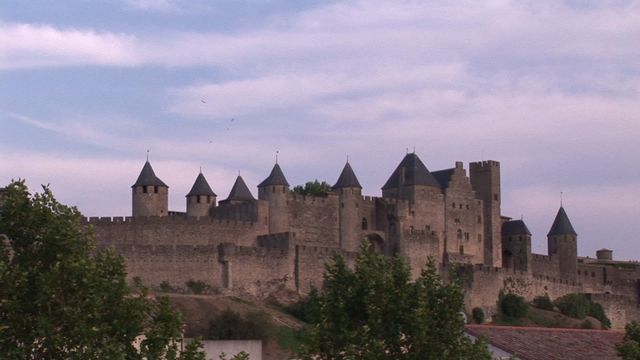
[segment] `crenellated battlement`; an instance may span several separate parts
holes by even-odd
[[[207,216],[203,217],[177,216],[163,216],[141,217],[91,217],[85,218],[86,223],[90,225],[98,225],[102,226],[127,224],[134,225],[213,225],[217,227],[244,228],[253,228],[256,223],[252,221],[248,221],[221,219]]]

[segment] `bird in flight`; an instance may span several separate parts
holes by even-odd
[[[203,103],[206,103],[206,101],[201,99],[202,104]]]

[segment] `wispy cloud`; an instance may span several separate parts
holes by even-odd
[[[135,45],[135,37],[131,35],[98,32],[93,30],[61,29],[48,25],[44,25],[13,23],[0,23],[0,69],[68,66],[89,65],[114,66],[132,66],[140,63],[140,59],[136,58]]]

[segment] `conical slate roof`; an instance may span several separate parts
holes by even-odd
[[[276,163],[273,168],[269,176],[258,185],[258,187],[261,187],[277,185],[281,185],[290,186],[286,179],[278,163]]]
[[[352,168],[348,161],[344,167],[337,181],[333,186],[332,189],[335,189],[351,187],[358,188],[362,189],[362,188]]]
[[[403,159],[382,188],[383,190],[393,188],[397,188],[400,184],[400,180],[402,169],[404,169],[404,183],[401,185],[423,185],[441,187],[439,183],[429,171],[424,164],[415,153],[408,153]]]
[[[139,176],[136,181],[131,187],[140,186],[160,186],[169,187],[165,183],[156,176],[150,163],[146,161],[141,171]]]
[[[547,236],[558,235],[577,235],[563,207],[561,206],[558,212],[551,228]]]
[[[519,235],[531,235],[531,233],[527,227],[523,220],[511,220],[513,221],[508,221],[502,224],[502,236]]]
[[[238,200],[242,201],[251,200],[255,200],[249,189],[243,179],[239,174],[232,188],[227,199],[225,200]]]
[[[186,196],[206,195],[211,196],[217,196],[213,191],[202,173],[199,173],[190,191]]]
[[[455,168],[449,168],[451,169],[446,169],[432,172],[433,177],[438,181],[442,188],[448,188],[451,178],[455,170]]]

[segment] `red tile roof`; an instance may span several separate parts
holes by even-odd
[[[483,338],[487,342],[512,354],[523,360],[588,360],[621,359],[617,355],[615,345],[623,342],[624,331],[616,330],[596,330],[526,327],[519,327],[484,325],[466,325],[465,328],[468,333],[479,338]]]

